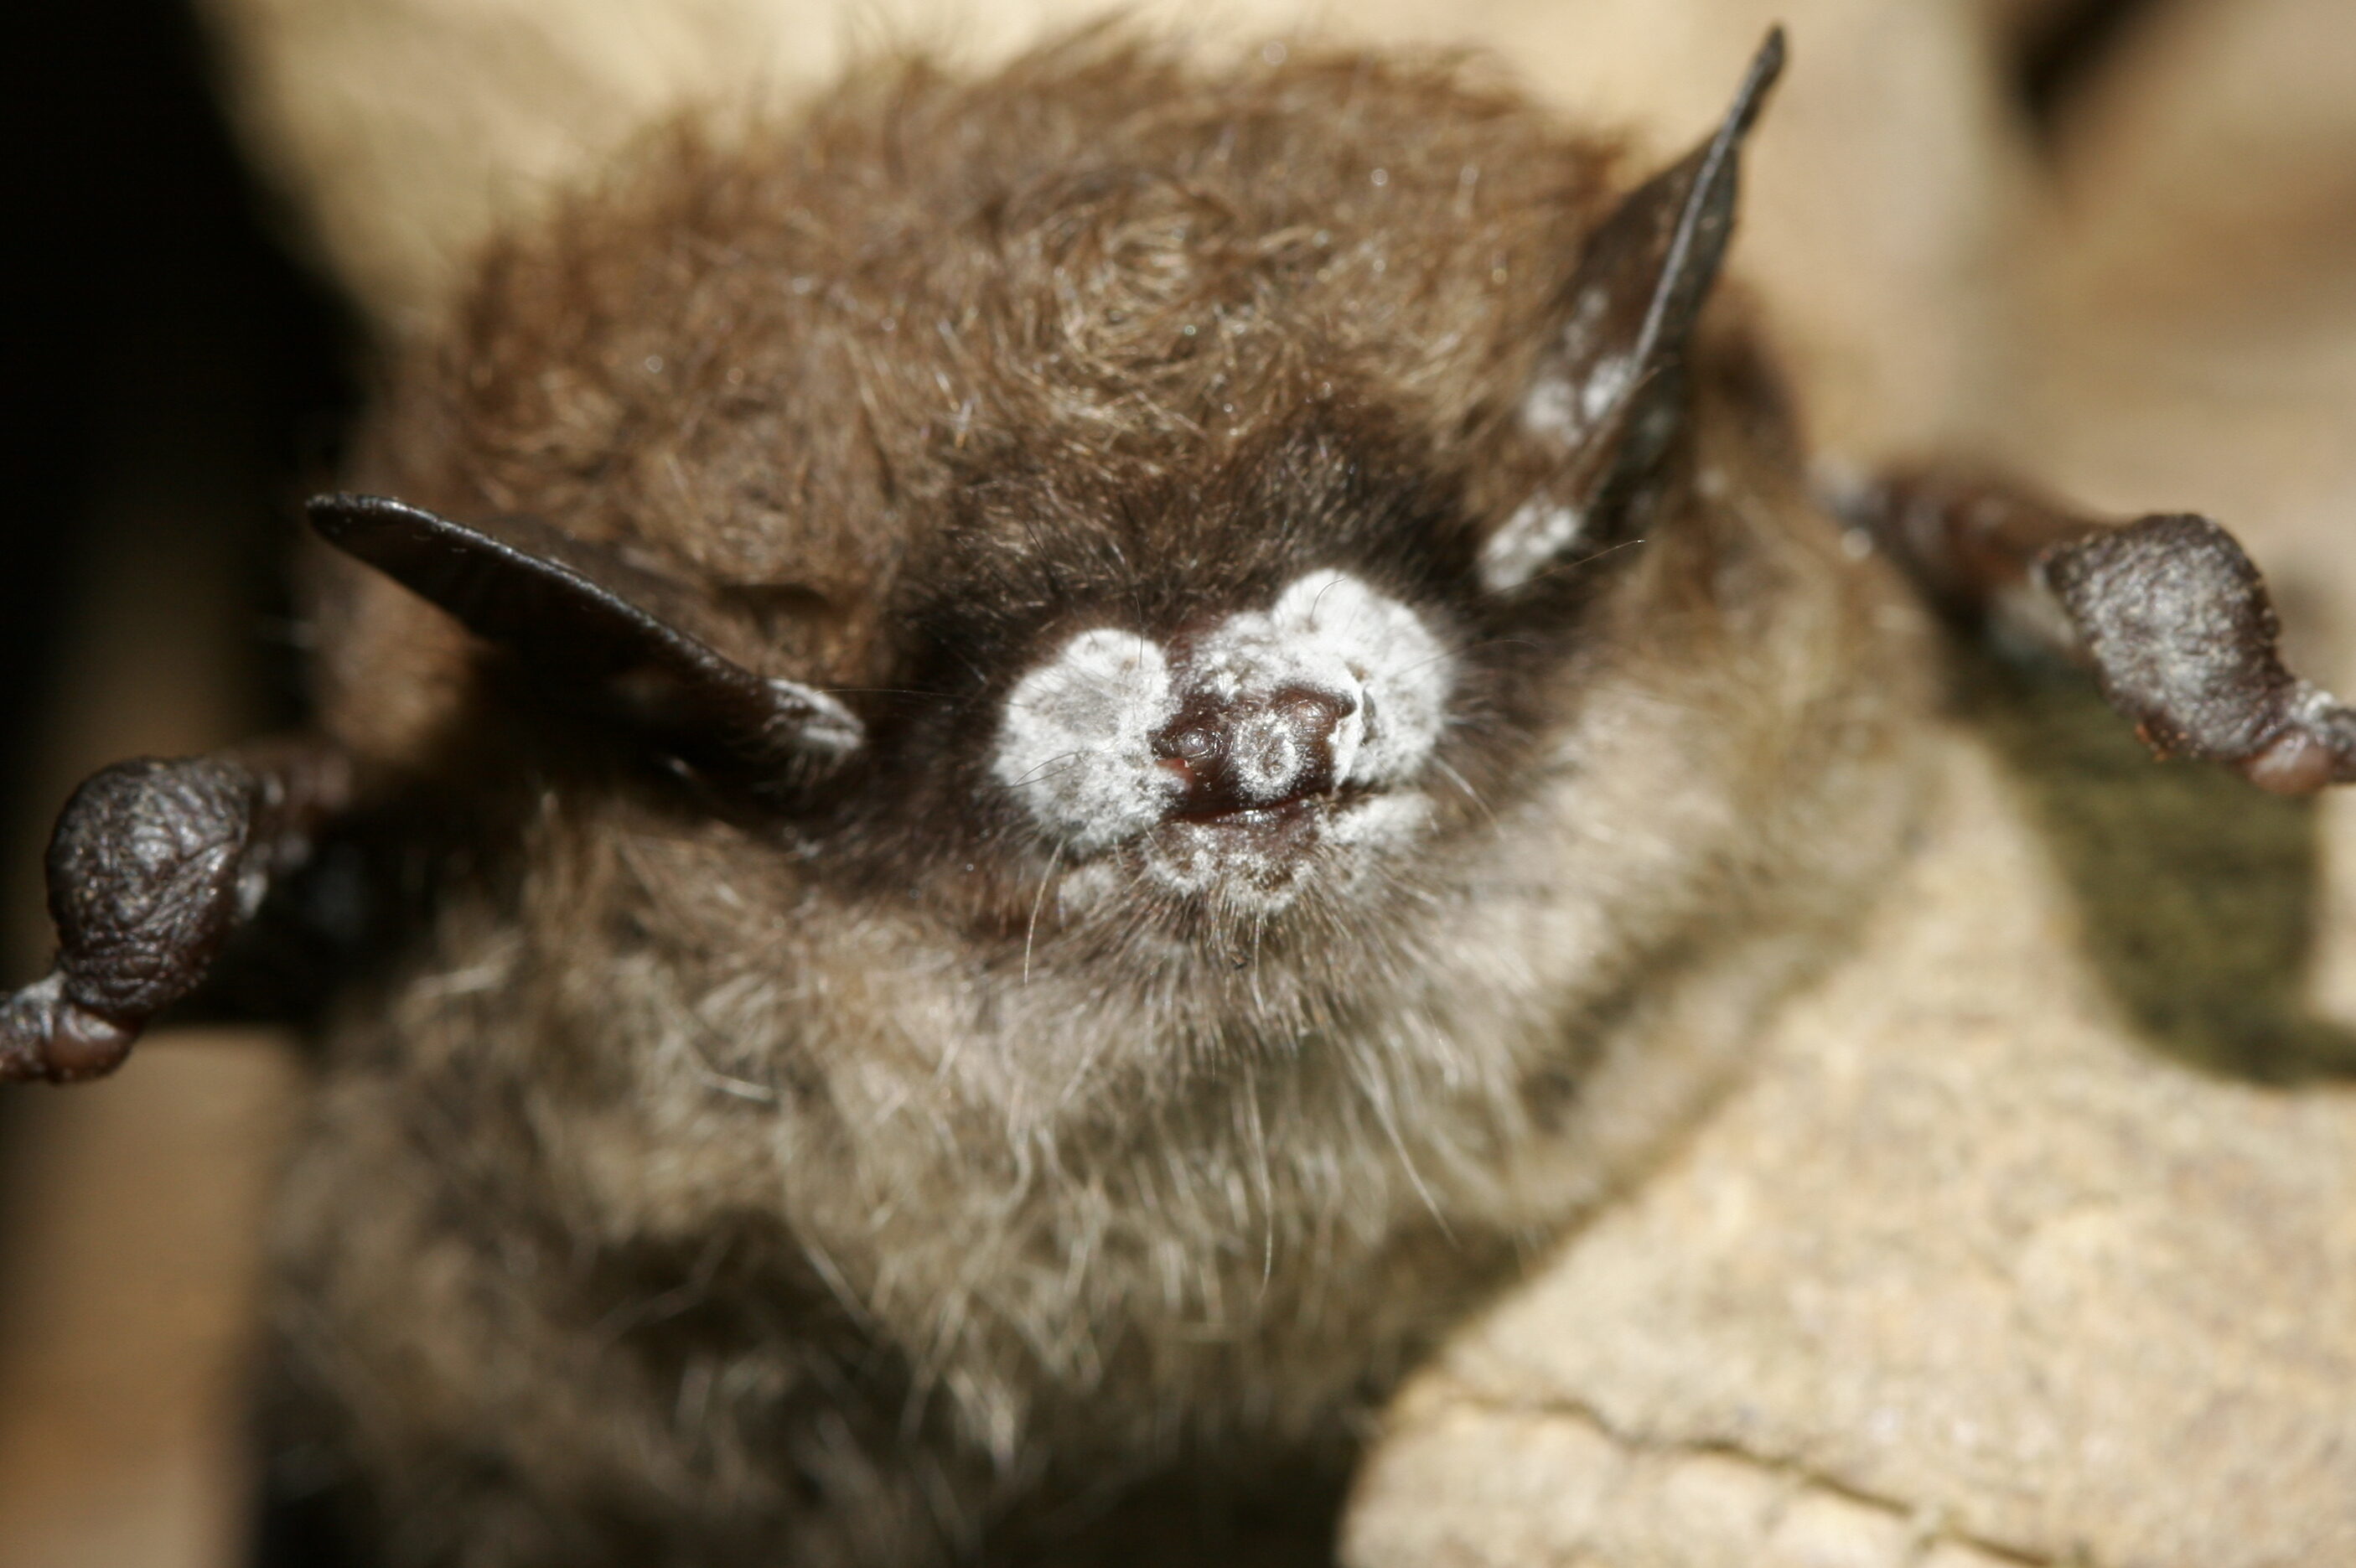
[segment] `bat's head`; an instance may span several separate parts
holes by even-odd
[[[1869,595],[1824,587],[1792,647],[1762,634],[1790,582],[1853,570],[1797,508],[1772,400],[1742,353],[1697,348],[1697,325],[1732,228],[1740,147],[1781,62],[1780,38],[1762,53],[1726,121],[1688,156],[1631,186],[1610,151],[1454,68],[1276,58],[1223,75],[1101,44],[1038,57],[978,85],[907,73],[848,87],[787,137],[674,145],[639,186],[584,202],[498,257],[450,348],[388,423],[387,482],[461,520],[347,496],[314,510],[329,539],[442,607],[630,748],[724,801],[730,848],[701,862],[714,887],[776,879],[740,903],[911,923],[958,945],[962,971],[1135,980],[1183,1006],[1189,976],[1317,976],[1328,1000],[1496,933],[1506,905],[1544,905],[1509,944],[1553,941],[1589,964],[1661,906],[1741,879],[1797,754],[1825,742],[1811,717]],[[385,669],[422,635],[370,637],[366,603],[328,653],[331,707],[402,713]]]

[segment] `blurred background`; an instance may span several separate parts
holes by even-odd
[[[779,0],[692,0],[639,14],[601,0],[481,0],[454,6],[374,0],[106,0],[45,9],[43,36],[17,37],[5,144],[20,283],[0,306],[12,399],[0,516],[0,944],[12,982],[37,975],[48,953],[37,871],[46,823],[77,778],[123,755],[192,752],[300,719],[299,667],[281,570],[298,499],[330,475],[374,352],[418,329],[455,263],[481,232],[668,103],[753,81],[770,90],[821,74],[844,48],[843,8]],[[1793,22],[1800,63],[1762,160],[1751,269],[1793,326],[1794,363],[1819,432],[1837,456],[1867,462],[1934,443],[1981,447],[2104,507],[2208,508],[2235,526],[2282,586],[2300,651],[2318,676],[2356,686],[2356,558],[2345,533],[2356,513],[2356,8],[2343,0],[1382,0],[1358,23],[1387,37],[1455,31],[1498,45],[1569,105],[1623,118],[1662,105],[1654,140],[1682,138],[1711,111],[1769,16]],[[249,1477],[241,1392],[264,1189],[301,1076],[291,1044],[265,1029],[215,1028],[159,1035],[118,1080],[84,1089],[0,1091],[0,1562],[11,1568],[190,1568],[241,1562]],[[2312,1000],[2356,1016],[2356,839],[2344,802],[2328,807]],[[1010,32],[1086,5],[976,1]]]
[[[11,416],[0,424],[0,696],[1,948],[11,984],[41,972],[51,942],[38,884],[39,846],[63,794],[85,773],[125,754],[190,752],[293,720],[298,697],[280,565],[294,498],[329,471],[354,400],[355,328],[334,291],[291,257],[284,222],[230,143],[194,16],[174,0],[102,0],[42,9],[37,37],[16,32],[5,107],[9,245],[18,280],[0,310]],[[235,1561],[244,1481],[234,1367],[246,1336],[259,1196],[293,1084],[285,1044],[259,1030],[210,1029],[160,1039],[135,1072],[84,1092],[0,1091],[0,1563],[166,1566]]]

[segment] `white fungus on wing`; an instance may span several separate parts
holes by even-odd
[[[992,771],[994,777],[1017,794],[1035,818],[1080,853],[1099,849],[1142,831],[1161,819],[1166,801],[1181,786],[1176,777],[1156,763],[1151,738],[1177,709],[1166,657],[1159,645],[1133,633],[1108,628],[1087,631],[1072,638],[1055,658],[1025,676],[1009,695]]]

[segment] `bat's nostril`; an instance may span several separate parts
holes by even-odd
[[[1211,729],[1196,726],[1187,728],[1173,737],[1169,743],[1169,751],[1174,758],[1194,764],[1207,763],[1222,751],[1218,736]]]
[[[1338,777],[1334,744],[1338,730],[1360,707],[1354,694],[1295,686],[1261,697],[1223,701],[1198,691],[1155,741],[1158,754],[1183,783],[1172,808],[1181,816],[1207,816],[1292,802],[1333,789]]]
[[[1358,709],[1358,700],[1354,695],[1296,687],[1278,694],[1273,707],[1282,722],[1304,741],[1314,741],[1329,744],[1333,736],[1344,721]]]

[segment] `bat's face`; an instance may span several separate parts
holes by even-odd
[[[901,832],[916,864],[975,864],[1026,928],[1044,892],[1049,929],[1082,918],[1228,943],[1246,927],[1263,939],[1308,897],[1320,920],[1368,897],[1437,830],[1459,827],[1515,748],[1501,713],[1526,681],[1534,643],[1506,634],[1527,613],[1485,592],[1477,574],[1478,506],[1364,406],[1340,411],[1311,400],[1258,441],[1198,460],[1113,465],[1086,480],[1000,466],[944,528],[937,561],[916,574],[904,594],[905,688],[941,695],[877,723],[875,833]]]
[[[635,753],[719,787],[737,849],[641,876],[687,839],[666,830],[637,851],[631,884],[680,894],[631,927],[659,930],[708,892],[711,933],[679,945],[718,953],[732,919],[809,946],[886,927],[940,945],[927,976],[1066,975],[1087,993],[1131,979],[1191,1006],[1183,976],[1306,976],[1330,1000],[1411,971],[1447,944],[1495,945],[1500,970],[1535,993],[1566,963],[1603,971],[1613,929],[1745,859],[1742,792],[1774,788],[1753,719],[1814,681],[1740,663],[1781,569],[1740,537],[1756,434],[1702,431],[1687,345],[1731,227],[1738,148],[1775,64],[1765,57],[1720,133],[1685,161],[1615,197],[1604,154],[1439,76],[1299,67],[1213,87],[1158,66],[1087,67],[1044,89],[1068,124],[992,89],[926,88],[881,140],[947,135],[935,158],[896,155],[847,183],[833,165],[695,153],[636,208],[595,208],[498,263],[443,374],[391,429],[417,436],[388,477],[460,519],[350,500],[315,514],[332,539],[456,616]],[[348,710],[399,710],[365,626],[329,645],[330,687],[349,667]],[[875,142],[874,107],[853,100],[803,133],[832,148]],[[1547,919],[1505,909],[1527,887]],[[935,999],[982,1017],[998,1002]]]

